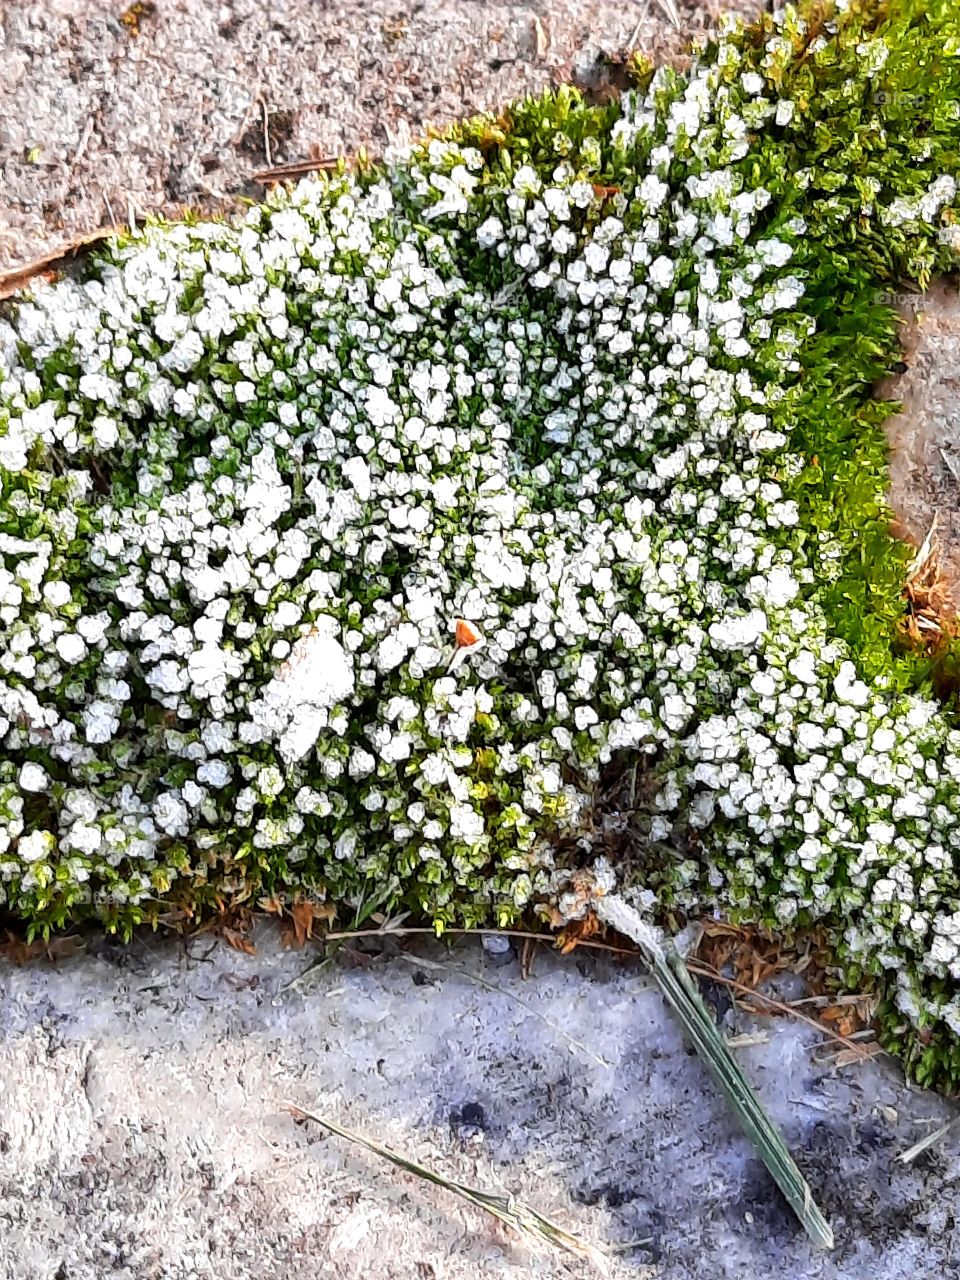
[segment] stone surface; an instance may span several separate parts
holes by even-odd
[[[381,949],[357,942],[316,968],[317,953],[283,950],[270,929],[261,929],[255,957],[239,954],[203,935],[186,945],[141,938],[128,949],[97,939],[70,961],[0,968],[0,1274],[1,1280],[312,1280],[316,1276],[372,1280],[472,1280],[480,1276],[586,1276],[584,1262],[529,1248],[476,1210],[312,1126],[298,1126],[282,1105],[291,1099],[478,1188],[515,1194],[587,1240],[612,1250],[610,1277],[826,1280],[898,1280],[959,1275],[960,1229],[954,1211],[960,1169],[960,1140],[948,1139],[908,1168],[895,1157],[951,1114],[943,1101],[904,1089],[895,1069],[882,1060],[837,1069],[814,1031],[792,1018],[757,1023],[727,1011],[730,1033],[760,1033],[761,1042],[737,1050],[770,1111],[781,1125],[835,1228],[839,1247],[828,1257],[813,1252],[639,966],[599,961],[582,950],[564,960],[538,949],[527,981],[517,960],[494,969],[476,938],[442,946],[410,940]]]
[[[885,427],[891,448],[891,499],[900,533],[919,549],[932,530],[939,547],[940,564],[953,596],[951,613],[960,605],[960,297],[955,280],[935,281],[925,295],[903,289],[888,296],[902,316],[903,373],[884,382],[882,394],[901,403],[901,411],[889,419]]]
[[[614,51],[628,42],[658,58],[676,54],[688,36],[707,29],[719,3],[677,0],[680,30],[667,19],[668,0],[530,0],[270,0],[156,0],[126,9],[124,0],[21,0],[0,5],[0,270],[31,261],[81,234],[144,212],[175,214],[184,204],[211,210],[230,208],[238,195],[257,196],[264,190],[248,178],[268,163],[355,152],[361,144],[377,155],[391,142],[419,135],[425,127],[505,105],[510,99],[577,75],[591,79],[600,50]],[[759,0],[741,0],[725,8],[742,12],[759,9]]]

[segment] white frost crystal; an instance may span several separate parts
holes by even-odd
[[[277,739],[281,757],[287,762],[299,761],[315,744],[320,734],[329,724],[329,711],[336,704],[345,700],[354,690],[354,673],[352,663],[336,637],[336,624],[330,617],[316,620],[310,633],[297,642],[282,668],[251,707],[251,721],[266,734]]]
[[[21,768],[18,781],[21,788],[24,792],[37,793],[45,791],[49,784],[49,778],[47,772],[39,765],[28,762]]]

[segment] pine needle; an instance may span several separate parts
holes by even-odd
[[[960,1121],[960,1117],[955,1117],[901,1153],[897,1157],[898,1161],[907,1164],[911,1163],[919,1156],[944,1139]]]
[[[658,0],[661,10],[670,22],[673,27],[678,31],[682,29],[682,25],[677,7],[676,0]]]
[[[637,943],[654,978],[677,1015],[694,1047],[728,1100],[742,1127],[812,1241],[821,1248],[829,1249],[834,1247],[834,1233],[814,1201],[811,1189],[793,1160],[782,1135],[772,1122],[730,1051],[675,946],[645,922],[637,912],[616,895],[596,899],[594,907],[604,922]]]
[[[363,1147],[404,1171],[451,1192],[470,1204],[487,1212],[521,1235],[539,1245],[547,1244],[592,1263],[603,1273],[607,1272],[607,1260],[602,1250],[580,1239],[549,1218],[510,1195],[488,1193],[451,1179],[412,1160],[375,1141],[292,1103],[285,1103],[285,1107],[297,1119],[310,1120],[347,1141]]]

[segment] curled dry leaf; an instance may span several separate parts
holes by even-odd
[[[566,925],[557,938],[557,945],[561,953],[565,955],[573,951],[579,943],[600,933],[604,932],[604,928],[594,912],[588,911],[581,919],[573,921]]]
[[[240,952],[250,955],[256,955],[256,949],[252,941],[241,930],[223,924],[219,931],[221,937],[230,947]]]
[[[297,949],[301,949],[309,939],[313,938],[313,927],[315,922],[322,922],[330,925],[335,921],[336,911],[330,904],[301,901],[290,906],[288,917],[284,919],[281,934],[283,945]]]

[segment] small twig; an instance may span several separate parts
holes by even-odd
[[[22,266],[0,273],[0,300],[23,288],[28,287],[34,278],[44,273],[61,269],[83,249],[117,234],[118,227],[104,227],[74,237],[53,251]]]
[[[956,464],[942,447],[939,451],[945,464],[956,482],[960,483],[960,473],[956,468]]]
[[[798,998],[789,1003],[790,1009],[805,1005],[821,1008],[833,1005],[842,1006],[859,1004],[864,998],[861,994],[842,994],[832,995],[822,993]]]
[[[769,1034],[765,1032],[756,1032],[752,1033],[743,1033],[727,1037],[726,1042],[728,1048],[732,1050],[764,1045],[769,1043]]]
[[[259,170],[250,175],[251,180],[264,184],[275,181],[307,175],[316,171],[328,171],[334,169],[339,162],[337,158],[331,157],[322,157],[315,160],[295,161]]]
[[[136,233],[138,225],[138,215],[141,220],[145,219],[145,215],[142,209],[138,211],[131,194],[127,193],[127,225],[132,236]]]
[[[780,1001],[696,961],[688,961],[687,966],[691,972],[726,986],[766,1005],[769,1010],[803,1021],[829,1039],[836,1041],[865,1059],[876,1056],[843,1034],[804,1014],[795,1005]],[[374,928],[330,932],[322,935],[322,942],[347,940],[360,937],[417,935],[437,937],[436,930],[428,927],[408,927],[388,929]],[[550,935],[533,931],[504,929],[446,928],[443,935],[468,936],[500,936],[551,943],[556,940]],[[643,957],[638,949],[591,939],[578,939],[577,946],[621,956]],[[764,1010],[746,1007],[754,1016],[766,1016]],[[810,997],[811,1001],[822,997]],[[845,1000],[841,995],[838,1002]]]
[[[837,1031],[825,1026],[821,1022],[802,1013],[792,1005],[779,1001],[735,980],[718,973],[708,966],[689,960],[686,965],[691,972],[728,986],[753,999],[763,1001],[768,1007],[781,1013],[795,1017],[865,1058],[874,1056],[848,1037]],[[747,1011],[763,1017],[763,1010],[752,1009]]]
[[[922,543],[908,569],[907,574],[908,580],[918,577],[926,570],[937,553],[938,548],[937,539],[938,513],[935,512],[929,529]]]
[[[317,936],[323,942],[353,939],[363,937],[378,936],[429,935],[435,939],[448,935],[465,936],[498,936],[518,938],[529,938],[545,941],[551,941],[551,935],[532,931],[486,928],[444,928],[442,935],[438,935],[436,928],[412,926],[399,928],[387,928],[380,927],[351,930],[332,931]],[[640,954],[636,951],[611,946],[603,949],[619,950],[626,954]]]
[[[645,0],[642,11],[630,35],[624,43],[624,47],[629,53],[635,49],[637,41],[644,23],[648,18],[650,0]]]
[[[682,29],[682,25],[676,3],[676,0],[658,0],[661,9],[672,25],[678,31]]]
[[[880,1056],[883,1051],[880,1045],[875,1043],[865,1046],[857,1046],[855,1050],[851,1049],[834,1050],[826,1053],[815,1053],[812,1059],[815,1066],[829,1066],[838,1069],[867,1061],[874,1057]]]
[[[552,1220],[510,1195],[491,1194],[453,1180],[394,1151],[390,1148],[291,1103],[284,1106],[296,1119],[313,1121],[342,1139],[363,1147],[405,1171],[437,1186],[447,1189],[469,1203],[493,1215],[510,1228],[539,1244],[548,1244],[590,1262],[606,1272],[606,1257],[600,1249],[580,1239]]]
[[[641,1248],[654,1242],[655,1237],[649,1236],[618,1243],[608,1246],[610,1252],[617,1253],[629,1252],[635,1249]]]
[[[536,945],[532,939],[527,938],[523,940],[520,956],[520,975],[522,979],[527,980],[531,977],[533,959],[535,952]]]
[[[260,103],[262,112],[263,126],[263,134],[264,152],[266,163],[268,169],[272,167],[272,157],[269,126],[269,110],[265,99],[261,98]]]
[[[299,989],[309,980],[311,975],[322,972],[330,967],[334,960],[334,956],[323,956],[320,960],[314,961],[279,989],[280,994]]]
[[[85,153],[90,138],[94,127],[94,117],[92,113],[87,119],[81,134],[77,147],[70,163],[71,168],[75,167],[80,161]]]
[[[787,1099],[791,1104],[803,1107],[824,1114],[833,1114],[834,1107],[823,1102],[805,1098],[797,1097],[791,1097]]]
[[[258,76],[236,129],[230,140],[230,145],[235,146],[241,141],[246,130],[251,110],[260,99],[260,77]]]

